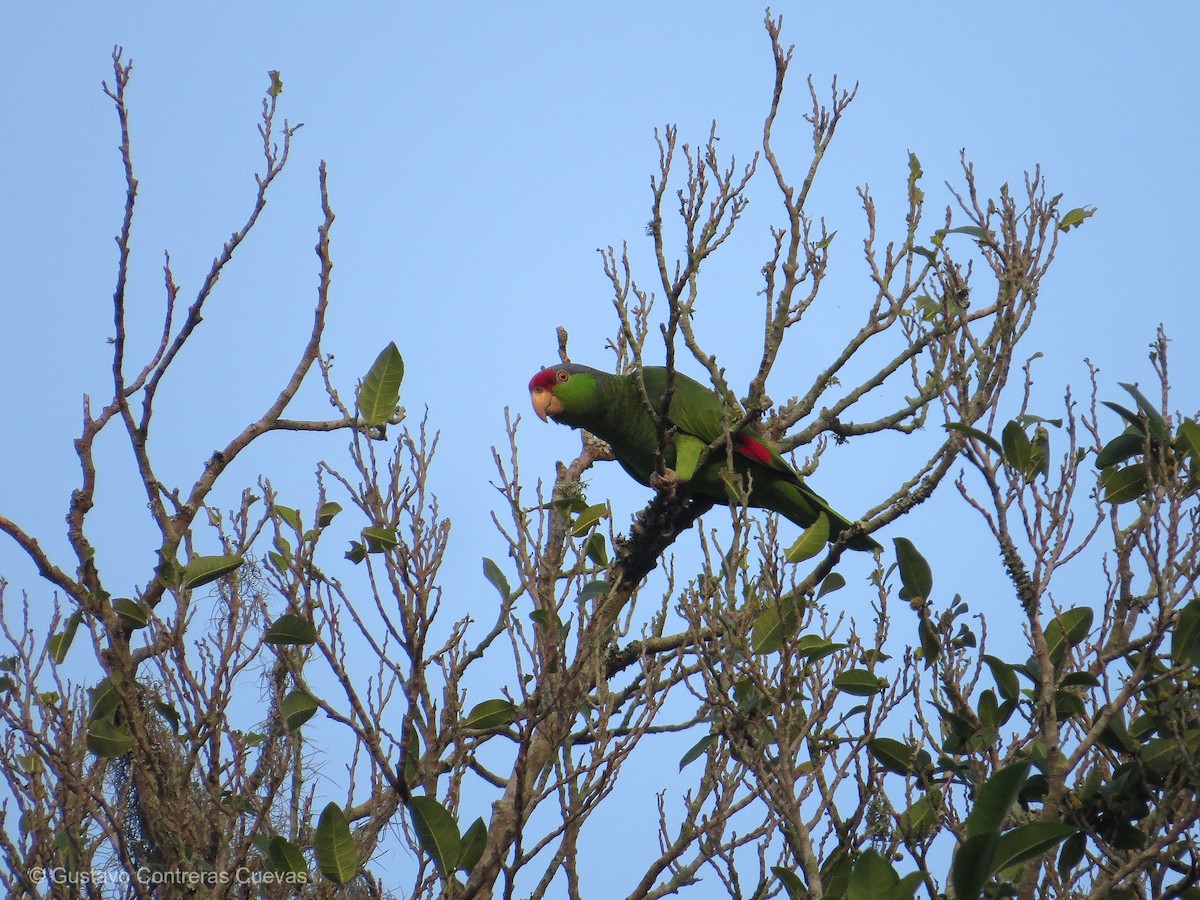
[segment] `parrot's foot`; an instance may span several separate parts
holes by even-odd
[[[678,486],[682,481],[674,470],[666,467],[661,474],[657,472],[651,474],[650,479],[650,486],[656,490],[669,496],[673,496]]]

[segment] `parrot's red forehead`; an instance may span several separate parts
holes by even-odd
[[[529,384],[529,390],[532,391],[538,388],[545,390],[549,390],[554,386],[556,379],[556,370],[553,368],[544,368],[535,375],[531,380]]]

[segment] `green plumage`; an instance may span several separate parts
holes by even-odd
[[[623,468],[640,483],[650,485],[655,468],[658,445],[654,424],[643,403],[635,376],[614,375],[574,364],[554,366],[537,374],[529,384],[537,410],[560,423],[588,431],[608,443]],[[723,405],[715,392],[679,372],[675,374],[668,418],[675,430],[663,451],[665,461],[693,493],[726,503],[731,495],[726,483],[729,454],[723,450],[697,470],[697,455],[724,434]],[[804,529],[813,524],[822,511],[828,516],[832,536],[852,526],[850,522],[807,486],[767,439],[750,427],[734,437],[733,467],[737,476],[750,476],[750,505],[778,512]],[[651,403],[659,409],[666,390],[667,370],[661,367],[646,367],[642,375]],[[850,541],[849,548],[868,551],[879,549],[878,543],[865,534]]]

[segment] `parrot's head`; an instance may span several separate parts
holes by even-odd
[[[558,422],[576,427],[580,424],[579,416],[586,416],[596,396],[597,377],[601,373],[587,367],[573,364],[561,364],[541,369],[528,383],[534,411],[543,422],[551,418]]]

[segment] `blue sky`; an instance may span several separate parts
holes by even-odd
[[[657,160],[653,128],[677,122],[683,142],[701,143],[715,118],[723,150],[747,161],[757,148],[773,74],[761,7],[742,3],[300,4],[22,4],[7,10],[0,46],[7,72],[0,230],[0,436],[0,507],[56,552],[66,546],[62,518],[78,473],[71,451],[83,392],[104,398],[121,183],[115,114],[98,85],[111,77],[111,47],[119,43],[136,65],[129,97],[140,191],[131,297],[147,316],[161,308],[164,249],[186,298],[249,208],[259,156],[255,126],[269,68],[282,73],[281,114],[304,125],[262,222],[223,278],[202,335],[169,386],[176,405],[162,414],[164,473],[182,479],[277,392],[304,338],[316,287],[317,163],[326,159],[334,209],[334,298],[325,342],[347,391],[387,341],[395,340],[408,363],[403,402],[443,431],[436,479],[443,510],[455,520],[460,610],[490,593],[478,573],[478,556],[503,553],[487,522],[492,503],[490,446],[503,443],[503,409],[528,412],[526,382],[555,355],[555,325],[568,327],[574,359],[603,366],[614,319],[596,248],[627,241],[648,285],[648,180]],[[824,95],[832,75],[860,88],[828,159],[811,207],[839,231],[824,322],[834,328],[867,297],[856,186],[869,182],[888,228],[899,235],[908,150],[923,161],[929,229],[935,228],[964,148],[988,191],[1040,164],[1051,192],[1099,212],[1062,242],[1027,349],[1044,351],[1039,396],[1055,416],[1065,384],[1085,385],[1084,356],[1100,365],[1107,398],[1117,396],[1116,381],[1149,379],[1145,349],[1160,321],[1172,336],[1178,404],[1195,408],[1198,373],[1193,277],[1200,63],[1193,49],[1200,13],[1192,3],[1158,3],[1136,17],[1118,4],[861,4],[851,14],[841,4],[780,3],[785,39],[797,45],[780,139],[790,159],[804,159],[807,72]],[[716,264],[698,326],[743,386],[759,340],[758,271],[768,252],[766,225],[780,218],[776,197],[760,178],[746,226]],[[121,475],[102,484],[96,527],[113,535],[100,559],[129,584],[144,579],[152,548],[138,543],[144,502]],[[262,471],[304,506],[316,459],[341,453],[340,437],[269,442],[235,474],[248,484]],[[549,477],[577,439],[525,416],[520,457],[526,476]],[[841,509],[866,508],[892,483],[859,478],[831,453],[813,483]],[[768,389],[778,398],[800,390],[826,335],[800,332]],[[942,572],[956,560],[933,536],[956,498],[948,491],[906,527]],[[0,574],[35,599],[49,595],[11,544],[0,541]],[[610,471],[595,486],[632,513],[646,494]],[[323,414],[315,392],[295,414]],[[134,345],[146,351],[152,325]]]

